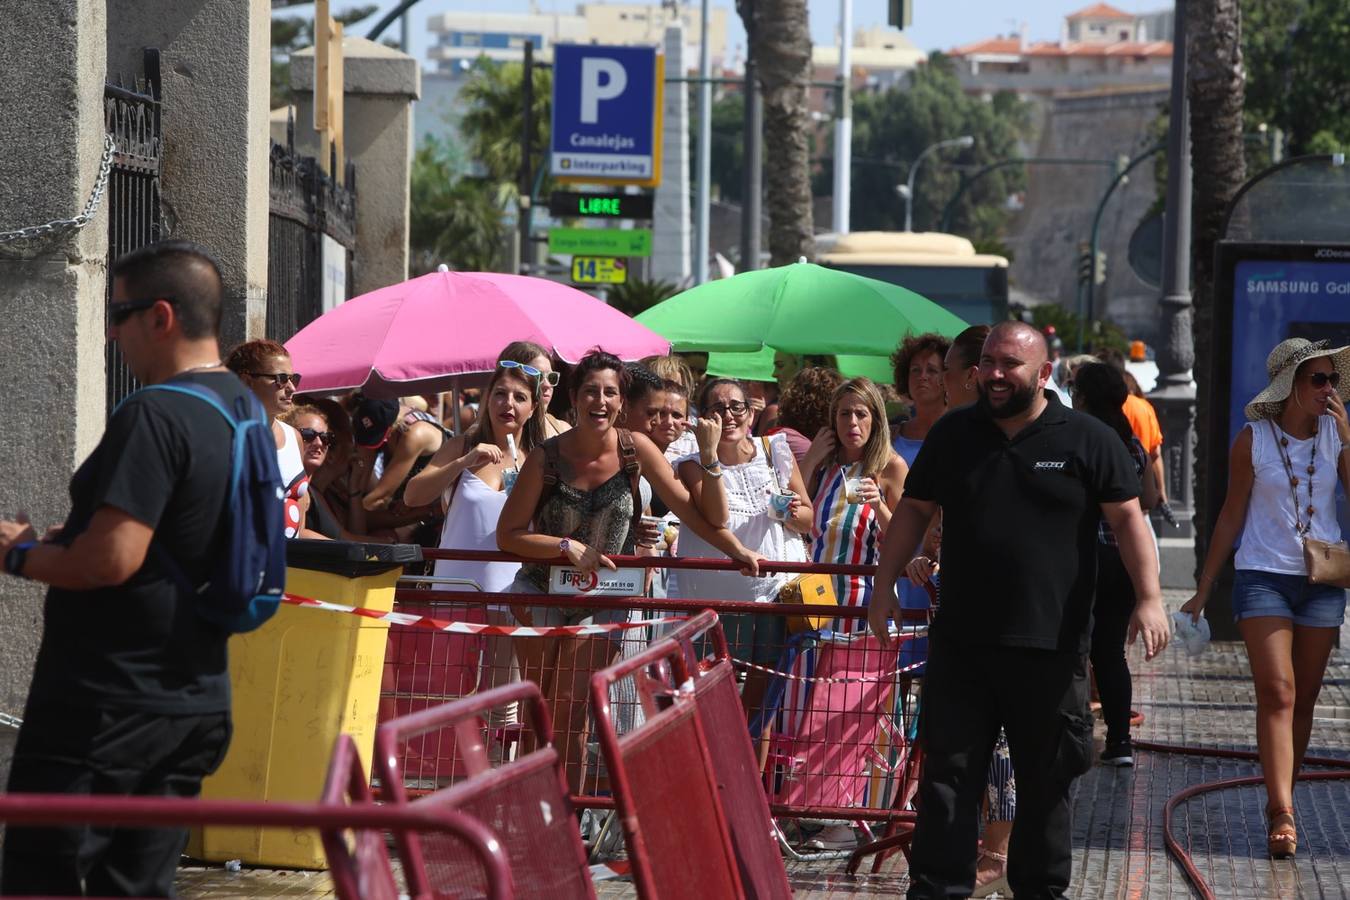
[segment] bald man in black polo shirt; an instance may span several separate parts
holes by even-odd
[[[1051,372],[1044,336],[1023,322],[995,325],[984,346],[978,371],[979,402],[950,412],[933,426],[908,475],[903,496],[886,535],[869,612],[871,629],[888,644],[887,622],[899,609],[891,586],[903,570],[920,579],[937,570],[937,563],[915,554],[927,524],[940,507],[943,513],[941,605],[932,627],[920,728],[925,751],[908,898],[967,897],[974,888],[979,809],[990,757],[1000,726],[1006,731],[1018,785],[1017,810],[1009,849],[1008,880],[1018,900],[1064,897],[1071,875],[1069,787],[1091,764],[1092,733],[1086,674],[1099,519],[1105,517],[1115,533],[1138,596],[1129,638],[1142,637],[1148,659],[1164,649],[1169,633],[1157,576],[1157,557],[1137,498],[1141,485],[1120,437],[1096,419],[1064,408],[1054,391],[1044,389]]]

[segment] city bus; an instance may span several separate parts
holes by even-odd
[[[950,234],[927,232],[855,232],[845,235],[817,235],[817,262],[822,265],[901,285],[936,303],[971,324],[991,324],[1008,318],[1008,260],[1000,256],[977,253],[969,239]]]

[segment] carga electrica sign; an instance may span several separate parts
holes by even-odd
[[[551,175],[566,182],[629,184],[655,186],[660,181],[662,61],[655,48],[583,45],[554,45],[551,153]]]

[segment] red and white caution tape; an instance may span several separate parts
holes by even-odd
[[[921,661],[887,673],[873,676],[847,677],[818,677],[802,676],[751,663],[731,657],[731,663],[740,668],[751,669],[797,682],[836,684],[866,683],[892,681],[896,676],[918,669],[925,664]]]
[[[631,876],[631,865],[626,859],[609,863],[594,864],[590,866],[590,873],[593,882]]]
[[[463,622],[451,622],[415,614],[346,606],[285,593],[282,600],[294,605],[356,615],[403,626],[448,633],[514,637],[551,637],[600,635],[616,631],[687,622],[687,617],[668,617],[641,621],[571,626],[540,627],[493,625]]]

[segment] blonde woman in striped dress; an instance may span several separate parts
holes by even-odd
[[[874,565],[878,558],[882,535],[901,496],[907,469],[904,460],[893,450],[882,397],[874,384],[866,378],[854,378],[837,387],[830,404],[830,425],[819,431],[801,465],[813,503],[812,558],[814,562]],[[836,576],[836,593],[841,606],[866,606],[874,589],[871,576]],[[863,631],[867,628],[864,620],[836,620],[835,630]]]

